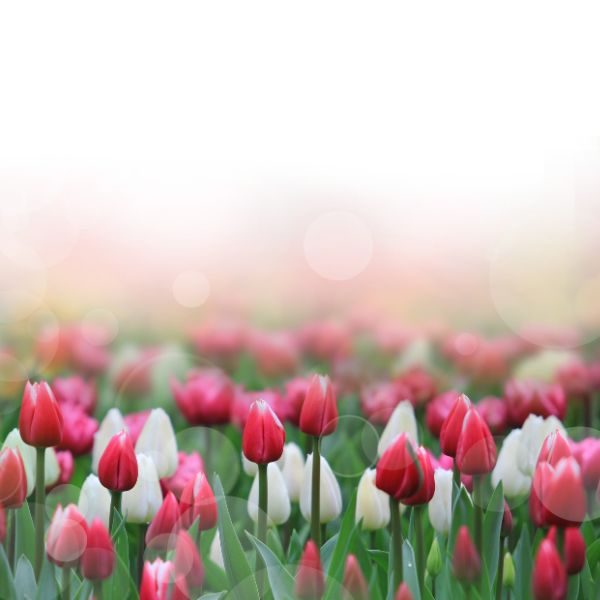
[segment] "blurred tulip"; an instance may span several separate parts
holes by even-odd
[[[197,473],[195,477],[188,482],[182,493],[180,501],[180,509],[182,517],[182,523],[185,528],[189,528],[197,518],[199,521],[198,527],[201,531],[213,528],[217,522],[217,506],[213,491],[204,473]]]
[[[180,527],[180,509],[177,500],[171,491],[164,498],[162,504],[150,524],[146,532],[145,541],[147,547],[151,548],[164,550],[171,549],[175,543],[175,539]]]
[[[564,555],[566,570],[569,575],[573,575],[582,571],[584,567],[586,558],[586,543],[579,528],[569,527],[564,530]]]
[[[368,600],[369,594],[368,585],[358,561],[353,554],[349,554],[346,559],[343,580],[343,589],[342,596],[344,600]]]
[[[93,581],[98,581],[106,579],[112,574],[115,564],[115,553],[111,538],[105,525],[98,519],[94,519],[88,529],[87,544],[81,560],[81,574],[87,579]]]
[[[127,414],[122,417],[125,424],[125,427],[129,433],[133,444],[136,444],[143,429],[150,415],[151,410],[144,410]]]
[[[201,587],[204,581],[204,567],[202,563],[201,557],[195,542],[186,530],[182,530],[177,534],[174,562],[175,575],[185,578],[189,586],[194,588]]]
[[[199,453],[194,451],[188,454],[181,451],[178,454],[178,465],[175,473],[171,477],[160,480],[164,489],[171,491],[175,494],[176,498],[180,498],[185,486],[190,480],[194,478],[197,473],[204,471],[204,465],[201,457]]]
[[[339,517],[342,511],[342,500],[341,489],[329,464],[325,458],[321,455],[320,460],[320,523],[328,523]],[[303,479],[300,497],[300,509],[303,516],[309,522],[311,518],[312,469],[313,461],[313,455],[309,454],[305,463]]]
[[[440,438],[441,430],[445,421],[449,415],[460,393],[452,390],[441,394],[432,399],[427,405],[426,410],[425,422],[428,429],[435,437]]]
[[[135,485],[138,479],[138,464],[132,442],[127,432],[123,431],[113,436],[103,453],[98,466],[98,476],[103,486],[112,491],[120,492],[131,490]]]
[[[541,543],[538,549],[535,559],[532,577],[532,584],[534,596],[536,600],[562,600],[566,597],[567,589],[567,573],[558,553],[555,543],[550,537],[546,537]]]
[[[48,384],[44,381],[31,384],[28,380],[24,391],[19,418],[19,429],[23,441],[29,445],[36,447],[54,447],[61,443],[63,432],[63,420],[61,410]]]
[[[140,600],[188,600],[189,596],[185,577],[176,575],[174,563],[168,561],[164,561],[159,557],[152,562],[146,561],[143,568],[140,587]]]
[[[579,462],[582,472],[583,481],[586,489],[593,490],[597,489],[600,482],[600,440],[593,439],[593,443],[586,449],[584,451]]]
[[[333,321],[319,321],[306,324],[301,330],[298,335],[299,342],[303,351],[322,362],[327,362],[331,363],[340,358],[350,354],[352,343],[350,332],[346,324]]]
[[[452,471],[438,468],[434,471],[435,485],[435,489],[434,494],[429,503],[428,508],[429,519],[434,529],[441,534],[447,534],[450,528],[452,515],[452,501],[453,479]]]
[[[460,527],[457,535],[452,558],[453,571],[456,578],[465,583],[472,584],[477,580],[481,572],[481,560],[476,548],[471,538],[468,528],[464,525]]]
[[[431,546],[430,550],[427,557],[426,569],[432,579],[436,577],[442,572],[443,567],[443,563],[441,551],[437,537],[434,537]]]
[[[538,492],[545,510],[545,520],[547,524],[563,527],[578,526],[585,518],[587,502],[579,466],[573,457],[560,459],[555,468],[550,467],[549,476],[543,479],[541,488]]]
[[[78,509],[85,519],[88,524],[91,524],[93,520],[98,519],[107,527],[109,523],[111,497],[110,493],[101,483],[96,475],[90,474],[84,481],[80,493],[78,503]]]
[[[359,482],[357,492],[356,503],[355,522],[358,524],[362,519],[362,529],[372,531],[386,527],[390,519],[390,508],[387,494],[378,489],[375,484],[375,469],[366,469]]]
[[[383,424],[387,424],[391,417],[394,410],[398,404],[399,399],[403,400],[408,397],[409,392],[408,390],[399,397],[398,392],[398,386],[388,382],[382,382],[373,384],[363,388],[360,395],[361,410],[364,416],[369,419],[372,423]]]
[[[415,506],[428,503],[433,497],[435,489],[435,483],[434,472],[429,455],[425,448],[421,446],[417,451],[416,457],[419,464],[419,469],[421,474],[419,487],[414,493],[408,496],[399,498],[403,504],[409,506]]]
[[[292,502],[299,502],[304,470],[304,456],[299,446],[292,442],[284,446],[283,462],[282,473],[288,493],[289,497]]]
[[[254,357],[258,371],[268,376],[283,375],[291,373],[296,369],[298,361],[298,352],[293,337],[289,334],[285,332],[268,332],[253,331],[247,337],[248,352]]]
[[[94,414],[97,401],[97,394],[94,382],[85,380],[82,376],[77,375],[55,378],[52,383],[51,387],[57,401],[61,406],[66,405],[77,407],[90,416]]]
[[[411,591],[407,584],[404,582],[400,584],[400,585],[393,600],[414,600],[414,598]]]
[[[401,433],[388,447],[379,460],[376,467],[376,487],[397,500],[410,496],[417,492],[421,484],[422,476],[416,456],[416,451],[412,443],[405,433]]]
[[[4,448],[0,453],[0,505],[8,509],[20,508],[23,504],[27,497],[27,478],[22,458],[18,449]]]
[[[436,393],[436,385],[432,376],[422,366],[413,366],[408,369],[395,378],[393,383],[409,390],[409,397],[414,406],[421,406],[426,404]]]
[[[243,432],[242,443],[243,452],[246,458],[252,462],[259,464],[267,464],[276,461],[282,456],[285,440],[285,431],[281,422],[265,401],[259,400],[252,403]]]
[[[67,450],[63,451],[57,451],[55,455],[59,466],[59,477],[56,483],[52,487],[68,484],[71,480],[74,470],[74,461],[72,453]]]
[[[503,441],[496,464],[492,472],[491,481],[494,488],[502,481],[504,494],[509,498],[516,498],[522,496],[528,493],[531,486],[531,477],[524,475],[517,467],[517,456],[520,446],[522,433],[520,429],[513,429]]]
[[[74,504],[67,505],[64,509],[59,503],[50,522],[47,534],[46,551],[49,560],[60,567],[77,567],[87,545],[88,526],[85,520]]]
[[[162,494],[155,465],[151,458],[143,454],[138,454],[134,456],[137,460],[137,480],[132,488],[128,488],[123,494],[121,504],[122,513],[126,521],[132,523],[150,523],[158,512],[162,504]],[[102,482],[101,474],[100,478]]]
[[[113,388],[119,396],[129,397],[142,396],[150,393],[152,389],[153,370],[160,356],[160,349],[155,347],[141,349],[129,344],[121,349],[113,360],[111,367]]]
[[[300,429],[305,433],[317,437],[328,435],[334,432],[337,426],[338,414],[338,410],[333,387],[328,377],[318,375],[314,375],[307,390],[300,417]]]
[[[100,459],[108,444],[114,436],[122,431],[127,429],[125,422],[120,412],[117,408],[111,408],[107,413],[94,436],[92,455],[92,471],[98,473],[98,466]]]
[[[400,433],[405,433],[414,445],[418,445],[418,429],[413,407],[409,400],[404,400],[395,408],[380,438],[378,445],[378,454],[380,457]]]
[[[487,425],[481,416],[475,409],[471,408],[465,416],[462,429],[457,448],[456,457],[456,463],[461,473],[472,475],[480,475],[488,473],[493,469],[496,463],[496,446],[489,429]]]
[[[152,410],[142,430],[135,446],[135,452],[144,454],[152,459],[155,465],[157,473],[159,478],[168,477],[172,476],[175,472],[178,464],[177,445],[174,431],[169,417],[163,408],[157,408]]]
[[[92,449],[94,439],[94,435],[98,428],[98,422],[93,418],[87,415],[82,409],[77,406],[66,404],[61,409],[63,420],[63,430],[62,441],[57,446],[61,449],[70,451],[73,455],[77,456],[89,453]]]
[[[440,436],[440,447],[443,453],[454,458],[456,455],[459,439],[462,431],[463,421],[468,411],[471,407],[471,403],[468,397],[461,393],[457,398],[441,429]]]
[[[548,462],[551,466],[555,467],[562,458],[568,458],[572,456],[571,448],[568,442],[559,430],[555,430],[546,436],[539,453],[537,462]]]
[[[528,380],[513,380],[507,382],[504,388],[504,398],[507,406],[509,418],[513,425],[522,426],[529,415],[538,415],[544,418],[554,416],[560,419],[564,419],[566,408],[566,398],[563,390],[559,385],[547,384],[541,382]]]
[[[298,599],[305,600],[318,600],[323,596],[325,588],[325,580],[319,554],[319,550],[312,540],[308,540],[302,554],[296,575],[295,582],[295,594]]]
[[[567,362],[558,367],[555,374],[555,380],[563,389],[568,398],[582,398],[593,391],[593,381],[588,366],[580,359],[576,358]]]
[[[554,417],[543,418],[535,415],[529,415],[523,424],[517,453],[517,465],[519,469],[523,474],[531,477],[533,475],[543,443],[547,436],[555,430],[559,430],[564,437],[566,437],[566,433],[560,421]]]
[[[515,583],[515,567],[514,563],[511,553],[507,552],[504,554],[503,565],[503,572],[502,585],[505,589],[509,590],[513,588]]]
[[[289,519],[291,511],[290,500],[283,476],[279,468],[276,463],[269,463],[267,467],[268,494],[267,511],[268,521],[270,525],[280,525],[284,523]],[[259,476],[257,474],[253,482],[250,492],[247,505],[249,517],[255,522],[258,522],[259,510]]]
[[[286,407],[287,420],[297,427],[299,426],[301,411],[310,381],[304,377],[297,377],[287,381],[284,388],[283,401]]]
[[[513,527],[513,516],[509,505],[505,499],[504,501],[504,506],[502,522],[501,527],[501,536],[505,537],[509,536],[512,531]]]
[[[479,401],[475,406],[476,409],[485,421],[493,435],[498,435],[503,433],[506,429],[508,425],[508,413],[505,402],[500,398],[489,396]]]

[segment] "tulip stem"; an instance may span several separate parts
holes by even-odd
[[[320,437],[314,435],[313,440],[312,472],[311,493],[311,537],[319,550],[321,545],[320,526]]]
[[[498,562],[496,578],[496,600],[501,600],[502,598],[503,577],[504,557],[504,537],[500,535],[499,543],[499,547]]]
[[[9,534],[7,552],[8,550],[8,557],[10,568],[14,573],[15,553],[16,529],[16,509],[9,509],[5,512],[7,513]]]
[[[44,523],[45,501],[45,448],[41,447],[36,447],[36,465],[35,512],[35,575],[38,582],[40,576],[44,552]]]
[[[590,393],[585,393],[582,398],[583,404],[584,422],[584,426],[588,429],[592,427],[592,397]]]
[[[418,581],[421,597],[423,597],[424,592],[425,570],[424,534],[423,527],[423,513],[425,506],[421,505],[414,508],[414,522],[416,542],[416,562]]]
[[[393,587],[394,591],[398,588],[403,579],[403,543],[401,517],[399,501],[390,496],[389,500],[391,517],[390,523],[391,531],[391,549],[393,560],[394,569],[393,578],[394,583]]]
[[[138,583],[141,584],[142,574],[143,574],[144,560],[145,550],[146,548],[145,539],[148,527],[147,523],[143,523],[139,525],[138,554],[137,559],[137,563]]]
[[[209,482],[213,480],[211,476],[212,472],[212,431],[210,427],[206,427],[204,435],[205,439],[205,453],[204,457],[205,471],[207,475]]]
[[[103,596],[102,589],[102,581],[98,580],[93,582],[94,598],[94,600],[102,600]]]
[[[70,600],[71,596],[71,575],[69,567],[64,567],[62,571],[62,596],[63,600]]]
[[[266,544],[267,530],[268,500],[268,464],[258,464],[259,495],[258,526],[258,538],[262,543]],[[260,553],[257,552],[256,559],[257,583],[260,597],[262,598],[264,594],[264,570],[265,566],[261,558]]]
[[[121,501],[122,493],[118,491],[111,491],[111,499],[109,517],[109,532],[112,536],[113,532],[113,528],[114,518],[115,512],[121,512]]]
[[[482,556],[483,536],[483,502],[482,493],[483,477],[480,475],[473,475],[473,495],[475,514],[475,544],[480,557]]]
[[[376,549],[377,544],[376,531],[377,530],[371,530],[369,533],[369,543],[370,549]]]

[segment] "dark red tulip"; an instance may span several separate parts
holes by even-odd
[[[85,519],[73,503],[64,508],[59,504],[54,513],[48,529],[46,545],[46,552],[49,560],[60,567],[77,567],[87,546],[88,527]]]
[[[137,460],[132,442],[127,432],[122,431],[112,437],[100,459],[98,467],[98,476],[103,486],[112,491],[122,492],[132,489],[137,482],[138,474],[138,469]]]
[[[19,428],[22,439],[28,444],[35,447],[52,447],[57,446],[61,443],[63,432],[63,420],[60,408],[49,385],[45,381],[31,384],[28,380],[24,391],[19,419]]]
[[[440,447],[443,453],[454,458],[456,455],[459,440],[462,430],[463,421],[468,411],[471,407],[471,403],[466,395],[460,394],[457,398],[441,429],[440,436]]]
[[[174,561],[175,575],[184,577],[190,587],[201,587],[204,581],[204,567],[196,544],[190,535],[186,530],[181,530],[177,536]]]
[[[456,455],[456,462],[461,473],[472,475],[480,475],[488,473],[493,469],[496,463],[496,446],[489,429],[487,425],[479,413],[474,409],[470,409],[464,418],[462,430],[459,440]]]
[[[353,554],[349,554],[346,558],[343,581],[343,596],[344,600],[368,600],[369,596],[368,585],[358,561]]]
[[[449,391],[441,394],[432,399],[427,405],[425,418],[427,428],[434,436],[439,438],[443,425],[450,413],[460,394],[456,391]]]
[[[307,434],[318,437],[328,435],[334,432],[337,426],[338,413],[337,404],[334,392],[333,387],[328,377],[318,375],[314,375],[307,390],[300,417],[300,430]]]
[[[24,464],[19,450],[6,447],[0,451],[0,505],[7,509],[18,508],[22,506],[27,496],[27,479]]]
[[[420,505],[428,503],[434,495],[435,487],[434,470],[432,466],[429,453],[424,447],[420,447],[417,451],[416,457],[418,461],[421,478],[420,484],[416,492],[409,496],[401,498],[402,503],[409,506]]]
[[[302,554],[296,575],[295,586],[295,593],[297,597],[302,600],[318,600],[324,595],[325,583],[323,571],[317,546],[312,540],[308,540]]]
[[[180,501],[180,509],[182,520],[182,524],[185,528],[189,528],[197,518],[199,521],[199,528],[201,531],[213,528],[217,522],[217,506],[213,491],[204,473],[197,473],[195,477],[188,482],[182,493]]]
[[[566,597],[567,589],[567,575],[565,567],[562,563],[553,539],[549,536],[542,541],[538,549],[534,565],[532,577],[532,584],[535,600],[562,600]]]
[[[145,540],[147,547],[165,550],[172,548],[175,542],[175,537],[180,527],[180,509],[177,500],[171,491],[165,497],[160,508],[152,520],[146,532]]]
[[[490,396],[484,398],[478,402],[475,406],[476,409],[483,418],[493,435],[498,435],[503,433],[506,429],[508,425],[508,412],[505,402],[500,398]]]
[[[452,562],[454,575],[462,582],[473,584],[478,578],[481,571],[481,560],[476,548],[471,538],[468,528],[463,525],[458,532],[454,549]]]
[[[289,422],[298,427],[299,425],[301,411],[310,382],[307,378],[301,377],[297,377],[286,382],[283,397],[283,402],[286,407],[287,418]]]
[[[115,553],[111,538],[106,527],[100,519],[94,519],[88,529],[87,544],[81,560],[81,571],[84,578],[93,581],[104,580],[112,574],[115,564]]]
[[[564,555],[566,568],[568,575],[573,575],[579,573],[583,568],[585,564],[586,554],[586,544],[582,534],[579,528],[570,528],[564,529]]]
[[[543,383],[543,382],[523,380],[511,380],[506,383],[504,390],[504,397],[508,411],[509,419],[513,425],[520,427],[531,413],[542,417],[555,416],[562,421],[566,411],[566,398],[561,385]]]
[[[401,433],[395,438],[382,455],[376,466],[376,487],[398,500],[412,496],[418,491],[422,481],[422,475],[416,451],[406,433]]]
[[[277,461],[282,455],[285,442],[285,430],[279,419],[267,403],[263,400],[258,400],[253,403],[250,409],[243,433],[242,442],[243,453],[249,461],[259,464],[266,464]]]

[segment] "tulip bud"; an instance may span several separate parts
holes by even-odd
[[[111,408],[106,415],[100,424],[98,431],[94,434],[94,441],[92,451],[92,469],[94,473],[98,473],[98,467],[100,459],[104,452],[107,446],[114,436],[124,430],[128,431],[125,422],[120,412],[117,408]]]
[[[418,490],[422,480],[419,463],[416,458],[416,452],[410,439],[403,432],[393,442],[382,455],[376,466],[376,487],[398,500],[410,496]]]
[[[110,514],[111,494],[101,483],[96,475],[90,474],[83,483],[80,493],[78,503],[78,509],[89,525],[93,520],[98,519],[108,528]]]
[[[504,556],[503,563],[503,574],[502,585],[507,589],[512,589],[514,585],[515,581],[515,567],[514,562],[510,553],[506,552]]]
[[[209,559],[223,570],[225,570],[224,561],[222,552],[221,547],[220,538],[218,530],[217,530],[210,546],[209,555]]]
[[[569,527],[564,530],[564,556],[567,573],[570,575],[578,574],[584,567],[586,556],[586,544],[579,528]]]
[[[143,427],[135,446],[135,450],[136,454],[144,454],[152,459],[156,467],[159,479],[172,476],[176,471],[178,464],[177,444],[174,431],[169,417],[165,411],[161,408],[157,408],[152,410]]]
[[[594,440],[593,444],[581,457],[580,464],[582,471],[582,475],[585,487],[590,490],[595,490],[598,486],[600,482],[600,440]]]
[[[426,411],[426,425],[429,430],[436,439],[440,437],[442,427],[458,397],[459,393],[455,391],[448,391],[434,398],[427,404]]]
[[[19,429],[24,442],[35,447],[51,447],[59,445],[62,439],[63,420],[60,408],[49,385],[45,381],[31,384],[28,380],[24,391],[19,419]]]
[[[178,467],[174,475],[169,478],[161,480],[161,486],[166,490],[172,491],[179,500],[186,484],[200,471],[204,472],[204,464],[198,452],[194,451],[188,454],[184,452],[178,452]]]
[[[409,400],[404,400],[397,405],[388,421],[379,441],[378,446],[378,454],[380,457],[383,453],[400,433],[405,433],[414,445],[418,445],[418,429],[413,407]]]
[[[68,404],[61,406],[61,412],[63,420],[63,434],[61,443],[57,446],[61,449],[68,450],[77,456],[89,453],[92,448],[95,433],[98,428],[98,422],[93,418],[86,414],[80,407]]]
[[[0,453],[0,505],[6,508],[18,508],[22,506],[27,496],[27,481],[24,464],[19,451],[15,449],[5,448]]]
[[[124,517],[127,522],[138,523],[149,523],[156,515],[162,504],[162,493],[155,465],[151,458],[143,454],[136,455],[138,471],[138,476],[134,487],[123,493],[121,506]],[[102,472],[102,460],[100,466],[100,472]]]
[[[325,458],[321,455],[320,460],[320,522],[323,524],[334,520],[341,514],[342,508],[342,500],[341,489],[329,464]],[[300,498],[300,509],[303,517],[310,522],[311,514],[312,476],[313,455],[309,454],[306,460]]]
[[[555,430],[559,430],[564,437],[566,437],[566,433],[562,424],[559,420],[552,416],[545,419],[536,415],[529,415],[523,424],[521,431],[520,443],[517,455],[517,465],[523,474],[531,477],[534,472],[542,446],[546,437]]]
[[[199,473],[187,483],[183,491],[180,501],[180,509],[182,517],[182,524],[185,528],[189,528],[197,518],[199,521],[198,527],[201,531],[213,528],[217,522],[217,506],[214,494],[204,473]]]
[[[543,443],[538,456],[537,462],[548,462],[551,466],[555,467],[562,458],[567,458],[572,456],[571,448],[567,440],[562,435],[559,430],[555,430],[546,436]]]
[[[164,561],[160,558],[158,558],[152,563],[145,561],[140,586],[140,600],[187,600],[189,596],[187,585],[185,577],[176,574],[174,564],[169,561]]]
[[[443,567],[441,551],[437,537],[434,537],[427,559],[426,564],[426,568],[429,575],[433,578],[437,577],[441,572]]]
[[[429,519],[434,529],[441,534],[446,534],[449,532],[452,518],[452,503],[453,481],[452,471],[439,468],[434,471],[435,489],[434,494],[429,503],[428,508]]]
[[[282,424],[269,405],[263,400],[257,400],[251,405],[244,428],[242,442],[243,453],[249,461],[259,464],[266,464],[276,461],[282,456],[285,440],[285,431]]]
[[[282,474],[276,463],[269,463],[267,467],[268,497],[267,514],[269,525],[280,525],[284,523],[289,519],[291,511],[291,505],[284,479]],[[247,507],[249,516],[254,522],[258,522],[259,506],[259,477],[257,473],[250,491]]]
[[[500,398],[489,396],[479,401],[475,407],[488,426],[491,432],[495,435],[501,434],[507,429],[508,414],[505,402]]]
[[[295,594],[299,600],[317,600],[323,597],[325,586],[325,581],[318,548],[312,539],[308,541],[302,554],[296,575],[295,586]]]
[[[184,577],[190,587],[201,587],[204,580],[204,567],[196,544],[190,535],[186,530],[181,530],[177,536],[174,563],[175,575]]]
[[[460,527],[457,536],[453,556],[453,571],[455,576],[461,581],[467,583],[474,583],[479,577],[481,570],[481,562],[480,557],[471,538],[468,528],[464,525]]]
[[[368,600],[369,595],[367,582],[362,571],[359,563],[353,554],[349,554],[346,560],[343,581],[343,590],[342,597],[346,600]]]
[[[400,585],[395,596],[395,600],[414,600],[414,598],[411,591],[407,584],[404,582],[400,584]]]
[[[400,498],[404,505],[411,506],[426,504],[432,499],[435,489],[434,471],[431,462],[430,456],[427,450],[421,446],[417,451],[417,458],[421,475],[421,481],[419,487],[416,492],[409,496]]]
[[[291,442],[284,446],[284,462],[281,468],[283,476],[291,502],[298,502],[300,498],[300,494],[303,477],[304,465],[304,457],[300,448],[295,443]]]
[[[558,599],[562,599],[566,597],[567,587],[567,574],[564,566],[562,563],[553,539],[546,537],[541,543],[538,549],[533,568],[532,581],[534,596],[536,600]]]
[[[517,456],[521,443],[521,437],[522,433],[520,429],[513,429],[504,440],[500,449],[495,467],[492,472],[491,480],[494,487],[497,487],[500,481],[503,483],[503,490],[507,498],[513,498],[522,496],[528,493],[531,486],[531,478],[523,474],[517,467]]]
[[[107,446],[100,460],[98,470],[99,478],[102,483],[108,490],[122,492],[132,489],[135,485],[138,478],[138,466],[134,449],[130,437],[124,430],[113,437]]]
[[[93,581],[103,580],[110,577],[114,569],[115,561],[115,553],[111,538],[106,527],[99,519],[95,519],[88,528],[87,545],[81,560],[81,571],[84,578]]]
[[[175,542],[175,538],[179,530],[180,524],[180,510],[177,500],[172,492],[168,492],[163,501],[161,506],[148,527],[145,538],[147,546],[151,548],[166,550],[171,548]]]
[[[357,491],[355,521],[358,524],[362,519],[362,529],[372,531],[386,527],[390,519],[390,513],[389,502],[387,494],[378,489],[375,484],[375,469],[366,469],[359,482]]]
[[[577,526],[584,520],[587,507],[587,500],[579,466],[573,457],[560,459],[555,469],[549,468],[549,476],[542,481],[541,490],[538,490],[546,515],[546,524],[555,525],[562,527]]]
[[[456,456],[459,440],[462,430],[463,421],[468,411],[471,407],[471,403],[468,397],[461,393],[456,400],[441,429],[440,436],[440,447],[443,453],[452,457]]]
[[[470,409],[464,417],[462,432],[459,439],[456,455],[457,466],[462,473],[473,475],[479,475],[488,473],[493,469],[496,463],[496,446],[489,429],[487,425],[479,413],[474,409]]]
[[[527,380],[510,380],[504,385],[504,397],[507,407],[510,421],[517,426],[521,426],[530,415],[539,415],[545,417],[553,416],[559,419],[564,418],[566,407],[566,398],[564,391],[560,385],[549,385],[543,382]]]
[[[320,437],[328,435],[334,432],[337,426],[338,414],[338,410],[333,387],[328,377],[324,376],[314,375],[310,382],[301,411],[300,420],[300,430],[309,435]]]
[[[513,526],[513,516],[508,503],[504,499],[504,506],[503,517],[501,527],[501,536],[505,537],[509,536],[512,530]]]
[[[46,548],[48,559],[59,567],[77,567],[86,548],[87,542],[88,528],[85,520],[74,504],[70,504],[63,510],[62,506],[58,504],[49,526],[47,535]]]

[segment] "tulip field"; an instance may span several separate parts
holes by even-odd
[[[566,350],[559,332],[537,333],[547,343],[538,346],[513,333],[493,336],[434,328],[418,330],[390,322],[314,321],[277,332],[235,322],[207,322],[174,342],[136,338],[101,343],[77,322],[40,332],[32,348],[2,348],[0,362],[25,351],[34,358],[27,378],[2,378],[0,389],[0,598],[9,600],[212,599],[474,600],[594,600],[600,597],[600,437],[600,358],[592,344],[583,351]]]

